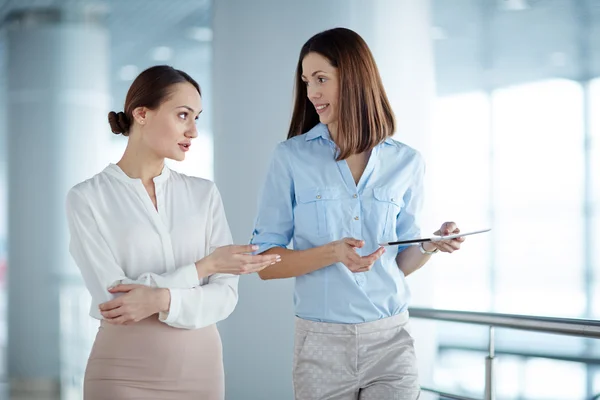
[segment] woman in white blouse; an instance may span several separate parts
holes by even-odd
[[[155,66],[144,71],[136,79],[128,91],[123,112],[108,114],[113,133],[128,136],[128,145],[120,162],[109,165],[100,173],[72,188],[67,196],[67,213],[71,237],[70,251],[92,296],[91,316],[102,321],[87,365],[84,384],[84,399],[224,399],[222,351],[220,337],[215,324],[228,317],[236,306],[238,274],[257,272],[279,260],[279,256],[249,254],[256,249],[251,246],[234,246],[218,190],[212,182],[171,171],[164,163],[165,158],[182,161],[197,134],[195,122],[202,110],[200,87],[189,75],[168,66]]]

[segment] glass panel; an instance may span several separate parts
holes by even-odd
[[[495,297],[496,311],[502,312],[543,314],[569,316],[582,316],[585,310],[582,207],[583,201],[583,161],[582,88],[578,83],[564,80],[553,80],[498,90],[493,95],[494,141],[493,173],[494,185],[494,241],[496,292]],[[561,233],[560,238],[548,238],[552,233]]]
[[[439,98],[436,103],[431,156],[428,160],[428,174],[433,184],[428,195],[434,221],[455,220],[463,230],[474,230],[489,226],[490,183],[489,134],[489,102],[485,93],[477,92]],[[441,266],[435,269],[435,277],[434,306],[440,308],[454,308],[487,311],[491,302],[489,286],[489,266],[490,248],[489,235],[479,235],[468,238],[464,251],[459,251],[450,257],[442,256],[431,261],[433,269],[438,262]]]
[[[524,397],[528,399],[568,399],[579,400],[585,398],[586,382],[585,368],[583,364],[536,358],[525,361],[524,372]]]

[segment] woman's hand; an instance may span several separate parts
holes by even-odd
[[[460,237],[453,239],[440,241],[438,242],[428,242],[423,244],[423,248],[427,251],[434,251],[436,248],[443,252],[451,253],[460,249],[461,244],[465,241],[466,237]],[[442,236],[456,234],[460,233],[460,230],[454,222],[445,222],[433,235]]]
[[[357,248],[362,248],[364,245],[364,241],[351,238],[345,238],[334,242],[332,242],[337,261],[342,263],[351,271],[356,273],[359,272],[365,272],[370,270],[375,261],[381,257],[386,250],[382,247],[369,255],[365,256],[360,256],[356,251]]]
[[[161,311],[168,312],[170,304],[170,293],[168,289],[154,288],[142,285],[132,284],[121,284],[109,289],[109,292],[113,294],[120,293],[124,294],[110,301],[104,303],[99,306],[102,315],[106,322],[117,325],[125,325],[142,320]]]
[[[276,254],[262,255],[252,255],[251,252],[258,250],[258,246],[254,245],[230,245],[217,248],[208,256],[197,262],[196,265],[200,276],[208,276],[217,273],[236,274],[234,275],[248,274],[260,271],[265,268],[278,262],[281,260],[280,255]]]

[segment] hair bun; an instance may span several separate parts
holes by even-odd
[[[116,113],[112,110],[108,115],[108,119],[111,129],[114,134],[121,134],[126,135],[128,132],[130,127],[130,123],[129,119],[125,113],[121,112]]]

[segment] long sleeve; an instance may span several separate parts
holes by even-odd
[[[106,289],[119,283],[138,284],[154,287],[167,288],[192,288],[198,286],[199,282],[195,264],[185,265],[170,272],[162,274],[150,273],[144,273],[133,279],[126,276],[123,270],[117,263],[105,239],[98,228],[98,224],[89,203],[77,189],[73,187],[68,194],[66,204],[66,211],[70,236],[70,243],[69,250],[82,275],[85,284],[93,299],[100,303],[111,300],[115,297]],[[91,311],[92,316],[99,319],[103,318],[97,309]]]
[[[275,150],[271,160],[266,179],[259,202],[258,211],[252,236],[251,243],[259,246],[257,253],[261,253],[271,248],[278,247],[286,248],[292,238],[294,230],[294,188],[291,170],[284,145],[280,143]]]
[[[234,310],[238,300],[238,283],[239,277],[235,275],[218,273],[210,276],[206,284],[192,289],[171,289],[171,303],[169,313],[159,313],[160,320],[173,327],[188,329],[197,329],[214,324],[227,318]],[[219,247],[229,245],[233,243],[222,201],[218,189],[213,185],[210,198],[210,206],[211,218],[206,228],[206,252],[210,253]]]

